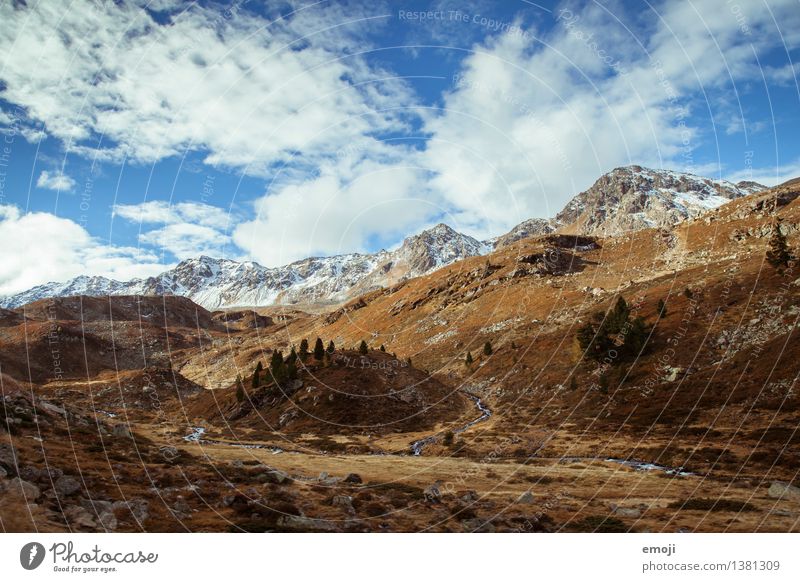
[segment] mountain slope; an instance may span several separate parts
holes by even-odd
[[[406,238],[398,249],[370,254],[355,253],[337,256],[307,258],[278,268],[266,268],[254,262],[241,262],[204,256],[183,261],[173,268],[155,277],[121,282],[102,277],[81,276],[64,283],[48,283],[0,300],[0,306],[14,308],[48,297],[127,295],[175,295],[187,297],[207,309],[240,306],[263,306],[277,304],[318,303],[336,303],[370,290],[422,275],[467,257],[483,254],[491,250],[490,246],[462,234],[442,223],[417,235]]]
[[[613,235],[645,228],[670,226],[718,207],[732,200],[764,190],[762,185],[752,182],[729,183],[676,172],[629,166],[615,169],[598,179],[592,187],[574,197],[554,219],[532,218],[521,223],[504,235],[482,242],[442,224],[405,239],[398,249],[370,254],[353,253],[328,257],[311,257],[280,267],[268,268],[255,263],[205,257],[189,259],[156,277],[120,282],[101,277],[80,276],[65,283],[48,283],[13,296],[0,298],[0,307],[13,308],[47,297],[126,295],[177,295],[189,298],[207,309],[232,307],[304,304],[337,304],[367,292],[427,274],[465,258],[483,255],[526,238],[554,233]]]
[[[628,166],[613,170],[597,180],[592,187],[574,197],[556,217],[556,221],[564,232],[580,234],[614,235],[646,228],[672,226],[688,218],[695,217],[735,199],[764,190],[764,186],[751,182],[742,182],[735,184],[722,180],[714,180],[684,173],[643,168],[639,166]]]

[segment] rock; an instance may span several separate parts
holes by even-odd
[[[0,479],[4,479],[4,478],[8,477],[8,473],[6,469],[2,466],[0,464]]]
[[[112,509],[116,516],[128,520],[131,516],[140,524],[144,523],[149,517],[149,504],[146,500],[140,499],[133,499],[125,501],[117,501],[112,504]]]
[[[129,425],[125,424],[117,424],[112,428],[112,433],[115,437],[122,438],[132,439],[133,437],[132,433],[131,433]]]
[[[425,488],[424,492],[424,496],[426,500],[433,503],[437,503],[441,502],[442,493],[441,490],[442,481],[436,481],[435,483]]]
[[[495,531],[494,525],[490,522],[488,522],[480,518],[466,519],[462,522],[462,526],[466,532],[471,532],[490,533]]]
[[[9,480],[6,486],[6,494],[13,495],[24,498],[26,501],[31,502],[35,501],[41,494],[40,489],[35,485],[18,477]]]
[[[39,471],[39,481],[46,483],[54,482],[64,475],[64,471],[56,467],[47,467]]]
[[[282,471],[275,469],[271,469],[267,471],[258,475],[256,478],[259,482],[264,483],[268,483],[283,484],[291,481],[291,477],[286,473]]]
[[[100,514],[98,518],[98,521],[101,527],[106,530],[116,530],[118,526],[118,522],[113,512],[107,511]]]
[[[306,517],[289,515],[282,515],[277,521],[277,525],[280,527],[293,530],[307,532],[333,532],[338,530],[334,523],[324,520],[310,518]]]
[[[531,491],[527,491],[518,497],[517,503],[524,504],[531,504],[535,503],[535,498]]]
[[[473,490],[470,490],[462,494],[459,498],[460,501],[466,504],[470,504],[473,503],[479,499],[478,493]]]
[[[336,507],[340,507],[349,512],[354,512],[353,502],[353,498],[349,496],[345,495],[335,495],[331,501],[331,505]]]
[[[56,417],[63,417],[67,414],[64,409],[45,401],[38,401],[38,408],[46,414]]]
[[[80,504],[83,508],[92,513],[98,515],[107,512],[113,512],[113,504],[108,501],[94,499],[80,498]]]
[[[68,522],[71,528],[97,529],[97,525],[91,513],[81,506],[72,505],[74,506],[69,506],[64,509],[64,515]]]
[[[785,482],[778,481],[774,481],[771,485],[768,491],[768,495],[772,498],[789,500],[794,501],[800,501],[800,487],[797,487]]]
[[[64,497],[72,495],[79,491],[81,488],[80,482],[73,477],[64,475],[57,479],[54,484],[54,489],[59,497]]]
[[[363,483],[363,481],[359,474],[354,473],[350,473],[345,477],[344,481],[345,483],[354,484],[359,484]]]
[[[16,474],[17,458],[16,451],[12,444],[5,443],[0,445],[0,464],[6,469],[8,473],[12,475]]]
[[[19,470],[18,475],[21,479],[29,481],[38,481],[40,476],[40,471],[35,467],[28,465],[22,466]]]
[[[638,518],[641,516],[641,512],[638,508],[620,507],[616,507],[613,511],[614,514],[623,517],[634,518]]]

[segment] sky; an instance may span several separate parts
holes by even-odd
[[[205,255],[279,266],[302,258],[391,248],[407,236],[440,222],[480,239],[502,234],[529,217],[553,217],[567,201],[614,167],[636,164],[732,180],[754,180],[771,186],[800,174],[800,0],[475,1],[391,2],[240,1],[231,3],[124,0],[114,2],[17,0],[0,3],[0,296],[80,275],[101,275],[120,280],[155,275],[188,258]]]

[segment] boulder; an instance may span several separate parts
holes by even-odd
[[[60,498],[66,497],[74,494],[81,490],[81,485],[79,481],[73,477],[65,475],[63,475],[56,480],[54,484],[54,490]]]
[[[800,501],[800,488],[785,482],[776,481],[771,484],[767,494],[772,498],[796,501]]]
[[[441,502],[442,495],[441,486],[442,485],[441,481],[436,481],[435,483],[425,488],[424,493],[425,500],[433,503],[437,503]]]
[[[524,504],[531,504],[535,503],[535,498],[531,491],[527,491],[518,497],[517,503]]]
[[[635,518],[639,518],[641,515],[641,510],[637,508],[623,507],[616,507],[613,511],[614,514],[622,517]]]
[[[336,507],[340,507],[346,511],[350,513],[354,512],[353,502],[353,498],[349,496],[345,495],[335,495],[331,500],[331,505]]]
[[[363,483],[362,479],[359,474],[354,473],[350,473],[345,477],[344,481],[345,483],[354,484],[359,484]]]
[[[94,499],[80,498],[80,504],[81,506],[94,514],[99,515],[106,512],[113,512],[113,502]]]
[[[288,473],[273,468],[258,475],[256,478],[259,482],[264,483],[284,484],[292,480]]]
[[[277,521],[278,527],[303,532],[333,532],[337,531],[336,525],[330,521],[310,518],[306,517],[290,515],[282,515]]]
[[[74,506],[69,506],[64,509],[64,515],[71,529],[80,528],[96,530],[97,529],[97,525],[92,514],[81,506],[73,505]]]
[[[112,509],[116,516],[122,519],[129,519],[131,517],[141,524],[145,522],[149,516],[149,504],[146,500],[140,499],[133,499],[124,501],[117,501],[112,504]]]
[[[112,433],[115,437],[122,438],[132,439],[133,437],[129,425],[125,424],[117,424],[112,428]]]
[[[118,522],[113,512],[107,511],[100,514],[98,518],[99,525],[106,530],[116,530],[118,526]]]
[[[41,494],[40,489],[35,485],[18,477],[15,477],[6,483],[6,494],[12,495],[24,498],[26,501],[31,502],[35,501]]]
[[[469,532],[490,533],[495,531],[495,528],[493,524],[480,518],[475,518],[462,521],[463,530]]]

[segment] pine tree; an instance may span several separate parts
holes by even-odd
[[[658,303],[657,310],[659,317],[665,317],[667,313],[667,310],[666,305],[664,299],[659,299]]]
[[[786,238],[781,229],[781,219],[777,219],[773,231],[766,254],[766,260],[781,273],[789,264],[793,257],[788,246]]]
[[[386,349],[384,345],[382,344],[380,347],[380,351],[385,353],[386,351]]]
[[[324,347],[322,340],[318,337],[316,340],[314,350],[314,359],[318,361],[322,360],[325,352]]]
[[[308,340],[304,338],[300,344],[299,355],[301,360],[305,362],[309,354],[309,345]]]
[[[368,346],[365,340],[362,340],[358,348],[359,353],[363,355],[369,354],[368,353]]]
[[[333,341],[331,339],[327,347],[327,353],[330,354],[334,353],[335,349],[335,345]]]
[[[260,375],[263,369],[263,366],[260,360],[257,364],[253,374],[252,381],[252,388],[258,388],[260,384]]]
[[[236,394],[237,402],[242,403],[245,398],[245,393],[241,375],[237,375],[236,382]]]
[[[285,372],[286,377],[290,380],[295,380],[298,376],[298,372],[296,360],[296,356],[294,359],[289,359],[286,365]]]
[[[277,350],[273,352],[270,367],[271,374],[276,383],[281,383],[285,378],[286,372],[283,355],[281,351]]]
[[[287,358],[287,363],[292,362],[296,363],[298,356],[294,346],[292,346],[289,356]]]
[[[468,351],[465,360],[465,365],[470,366],[473,362],[474,361],[472,355],[470,354],[472,353]]]
[[[490,341],[486,341],[484,345],[483,351],[484,355],[489,356],[492,354],[493,350],[492,351],[492,346]]]

